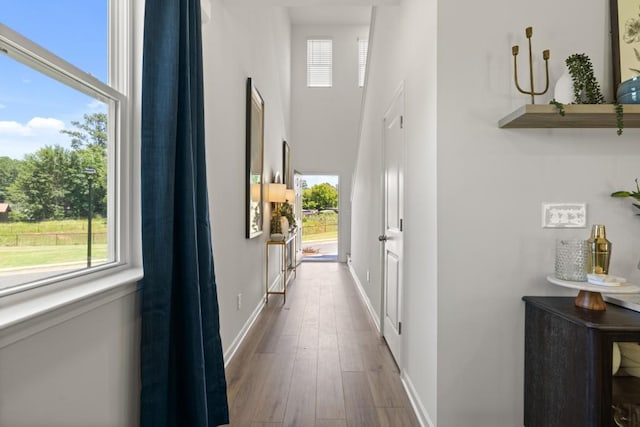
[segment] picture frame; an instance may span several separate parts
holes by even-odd
[[[263,190],[264,154],[264,120],[265,106],[264,101],[252,79],[248,77],[246,89],[246,238],[251,239],[260,236],[263,232],[264,198]]]
[[[610,0],[611,32],[613,69],[613,93],[615,97],[619,84],[635,76],[640,75],[640,0]]]
[[[293,188],[293,181],[291,175],[291,157],[289,144],[283,139],[283,183],[289,188]]]

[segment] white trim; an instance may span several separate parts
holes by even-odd
[[[74,285],[64,284],[57,284],[12,295],[3,298],[0,313],[0,349],[34,334],[52,327],[136,291],[136,283],[142,276],[142,268],[128,268],[114,274],[108,274],[98,279],[85,282],[76,278]]]
[[[252,313],[232,342],[228,349],[224,353],[225,368],[229,365],[232,359],[241,345],[265,306],[266,297],[266,293],[265,293]],[[282,279],[282,274],[278,273],[269,287],[269,291],[273,290]]]
[[[234,340],[233,341],[230,346],[224,354],[224,364],[225,368],[227,368],[239,348],[244,341],[247,335],[252,328],[255,322],[259,316],[265,306],[264,299],[261,299],[249,318],[245,323]]]
[[[381,334],[380,322],[370,300],[367,295],[357,275],[350,262],[349,261],[348,266],[349,270],[359,292],[359,294],[363,302],[366,306],[370,316],[373,321],[376,328],[379,334]]]
[[[410,401],[412,407],[421,427],[435,427],[435,423],[433,423],[422,403],[410,379],[406,373],[406,371],[403,371],[401,377],[401,381],[404,388]]]

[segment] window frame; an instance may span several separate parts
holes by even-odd
[[[26,336],[69,318],[70,313],[80,313],[95,308],[88,300],[107,302],[136,290],[135,282],[142,277],[139,187],[141,178],[133,172],[139,169],[139,157],[135,154],[140,142],[140,134],[133,131],[135,125],[139,130],[140,116],[139,112],[141,68],[142,25],[144,0],[108,0],[108,67],[109,83],[104,83],[6,26],[0,23],[0,49],[16,60],[74,89],[93,97],[99,96],[109,107],[109,134],[115,136],[108,146],[109,171],[108,176],[109,234],[113,242],[109,250],[111,262],[87,269],[0,289],[0,333],[0,348]],[[64,308],[69,308],[51,316],[41,326],[26,328],[25,322],[35,319],[42,319],[43,314]]]
[[[334,67],[333,58],[333,38],[324,36],[322,37],[308,37],[306,40],[306,74],[307,72],[306,87],[309,88],[333,88],[333,65]],[[331,51],[329,67],[329,80],[328,84],[311,84],[312,66],[310,59],[310,42],[329,42],[331,47]]]

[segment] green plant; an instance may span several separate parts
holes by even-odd
[[[558,111],[558,112],[561,116],[565,116],[564,104],[554,99],[553,98],[550,102],[550,104],[554,105]]]
[[[635,179],[636,187],[636,191],[618,191],[611,193],[611,197],[623,198],[630,197],[634,199],[635,200],[640,202],[640,186],[638,182],[638,178]],[[638,203],[632,203],[634,207],[640,209],[640,204]],[[640,213],[637,214],[640,215]]]
[[[624,125],[623,116],[623,105],[618,103],[619,102],[614,102],[614,106],[616,113],[616,117],[617,135],[620,136],[623,132]]]
[[[295,226],[296,223],[295,218],[293,213],[293,209],[292,205],[290,205],[288,201],[285,201],[282,205],[280,209],[280,215],[286,217],[290,225],[291,226]]]
[[[280,207],[276,206],[272,211],[271,215],[270,226],[270,234],[280,234],[282,233],[280,221],[281,213]]]
[[[565,61],[573,81],[574,99],[574,103],[579,104],[603,104],[605,101],[600,89],[600,87],[594,75],[592,63],[589,57],[585,53],[570,55]]]
[[[570,55],[565,61],[573,83],[574,99],[574,104],[605,104],[605,99],[601,92],[600,86],[595,77],[592,64],[590,59],[585,53]],[[615,102],[614,107],[616,114],[616,119],[617,135],[620,136],[623,132],[624,125],[623,116],[623,106]],[[556,107],[560,116],[565,116],[565,112],[563,104],[554,99],[549,102]]]

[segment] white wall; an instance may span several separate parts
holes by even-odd
[[[589,224],[604,223],[614,247],[611,270],[638,282],[640,274],[635,268],[640,256],[640,222],[626,201],[610,199],[609,192],[632,187],[640,157],[639,130],[629,128],[618,138],[614,129],[503,130],[496,127],[499,119],[529,99],[516,93],[512,79],[511,44],[525,46],[524,27],[533,25],[536,56],[545,48],[551,49],[551,87],[561,73],[563,59],[572,53],[587,52],[594,64],[597,77],[610,100],[610,55],[608,5],[602,4],[587,7],[575,0],[560,4],[547,0],[529,5],[501,0],[465,4],[465,13],[460,14],[460,3],[407,0],[398,11],[380,7],[372,45],[374,63],[378,49],[387,54],[386,65],[371,66],[371,84],[366,93],[365,126],[359,158],[353,209],[354,219],[379,206],[379,171],[366,163],[379,161],[378,140],[374,136],[382,116],[376,100],[388,102],[391,90],[404,78],[407,89],[407,181],[405,251],[405,372],[429,418],[439,426],[522,426],[523,400],[524,295],[576,295],[547,283],[543,277],[553,270],[554,243],[557,237],[588,237],[589,230],[542,230],[539,210],[542,202],[587,202]],[[371,248],[378,221],[366,228],[354,220],[353,265],[363,285],[366,269],[379,270],[379,253]],[[373,304],[380,303],[379,277],[365,286]],[[538,98],[540,103],[548,102],[551,94]],[[582,11],[578,22],[573,18],[578,8]]]
[[[339,176],[339,240],[338,253],[340,261],[346,261],[346,255],[350,247],[351,206],[350,202],[351,184],[356,156],[358,130],[362,91],[358,86],[358,39],[368,39],[368,26],[356,25],[294,25],[291,44],[292,60],[291,76],[292,88],[292,137],[290,141],[293,167],[303,174],[327,174]],[[325,37],[333,39],[333,86],[329,88],[309,88],[306,84],[306,48],[307,38]]]
[[[0,425],[15,427],[76,427],[94,426],[98,427],[133,426],[138,424],[139,398],[139,309],[135,292],[24,339],[0,350]]]
[[[290,27],[288,15],[285,8],[239,6],[233,1],[212,0],[211,19],[203,25],[205,92],[205,109],[208,175],[214,254],[220,311],[222,343],[227,352],[256,307],[261,303],[265,290],[265,241],[269,234],[269,204],[265,204],[264,235],[253,239],[245,239],[245,156],[246,78],[252,77],[265,102],[265,126],[264,179],[269,180],[276,171],[282,174],[282,140],[288,140],[290,92],[289,85],[290,61]],[[237,310],[237,296],[242,293],[242,308]],[[277,260],[274,256],[271,271],[275,273]]]

